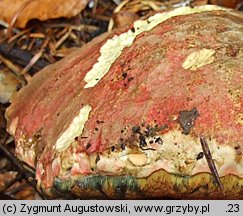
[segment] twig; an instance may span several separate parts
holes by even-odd
[[[31,29],[26,29],[22,31],[21,31],[14,35],[9,38],[7,42],[10,44],[12,42],[23,35],[25,35],[31,31]]]
[[[242,1],[240,2],[239,2],[235,9],[238,10],[240,10],[243,5],[243,1]]]
[[[16,200],[14,198],[8,195],[1,193],[0,194],[0,200]]]
[[[31,68],[42,56],[50,40],[50,36],[48,35],[42,45],[40,49],[32,58],[24,69],[20,72],[21,74],[22,75],[28,72]]]
[[[113,0],[113,2],[117,5],[118,5],[122,2],[119,0]]]
[[[1,144],[0,142],[0,150],[5,154],[6,158],[12,162],[18,170],[23,176],[26,180],[29,185],[31,185],[38,194],[42,199],[46,199],[44,195],[37,190],[36,185],[36,181],[34,181],[35,177],[31,171],[30,173],[29,169],[26,169],[22,163],[10,152],[7,149],[2,142]]]
[[[61,44],[68,38],[71,33],[71,29],[68,29],[66,33],[59,39],[55,45],[55,49],[58,49]]]
[[[2,26],[6,28],[9,28],[9,24],[7,23],[2,20],[0,20],[0,26]],[[12,31],[17,34],[21,31],[20,30],[15,28],[12,28]]]
[[[205,138],[202,134],[200,137],[200,142],[205,156],[210,170],[215,179],[215,180],[217,184],[220,188],[222,190],[224,189],[217,170],[214,162],[212,158],[212,157],[209,147]]]
[[[100,0],[94,0],[93,8],[92,9],[92,13],[95,14],[96,12],[97,7],[98,5],[98,1]]]
[[[129,0],[126,0],[122,2],[114,9],[113,13],[118,13],[128,2],[129,4]],[[115,24],[113,19],[111,18],[109,21],[108,27],[108,31],[111,31],[113,29],[114,25]]]
[[[18,18],[25,8],[30,4],[32,0],[30,0],[21,5],[11,20],[10,24],[9,25],[7,35],[10,36],[12,31],[13,27],[15,24]]]
[[[155,2],[147,1],[141,1],[142,4],[148,6],[154,10],[155,11],[157,11],[161,9]]]
[[[9,59],[16,64],[20,65],[21,67],[25,67],[33,57],[33,56],[29,51],[23,50],[16,46],[11,48],[8,44],[0,44],[0,54],[6,58]],[[33,71],[38,71],[50,63],[43,59],[39,59],[32,67]]]
[[[21,75],[20,74],[21,68],[18,66],[14,64],[9,60],[5,58],[0,54],[0,58],[1,62],[3,62],[15,75],[23,81],[23,79]]]
[[[14,195],[19,192],[25,190],[26,187],[29,186],[26,181],[19,182],[19,185],[16,186],[7,190],[5,193],[5,194],[9,194]]]
[[[33,175],[32,173],[31,173],[23,167],[20,161],[9,151],[8,150],[4,145],[4,144],[1,143],[0,146],[0,150],[5,154],[6,158],[12,162],[23,175],[24,173],[24,175],[27,179],[34,176]]]
[[[0,191],[0,193],[3,193],[4,192],[14,184],[23,178],[23,175],[20,173],[18,173],[16,177],[7,182],[4,186]]]

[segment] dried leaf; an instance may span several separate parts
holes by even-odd
[[[12,96],[17,89],[20,84],[20,82],[11,72],[7,72],[3,71],[0,70],[0,103],[6,103],[10,101]]]
[[[76,15],[85,8],[89,0],[44,0],[2,0],[0,3],[0,19],[6,22],[11,26],[12,25],[22,28],[24,28],[29,20],[34,19],[38,19],[43,21],[49,19],[57,18],[61,17],[65,17],[69,18]]]
[[[23,189],[19,191],[15,194],[16,199],[19,200],[34,200],[39,199],[33,188],[31,186],[25,185],[27,186],[23,187]]]
[[[195,6],[205,5],[208,4],[208,0],[192,0],[190,4],[192,4],[190,5],[194,7]]]
[[[121,11],[117,13],[114,13],[113,15],[113,19],[115,23],[116,28],[117,27],[120,27],[130,24],[139,19],[139,16],[137,14],[127,11]]]
[[[237,4],[241,3],[240,2],[240,0],[230,0],[232,1],[226,0],[211,0],[210,3],[213,4],[226,7],[232,8],[236,8]]]
[[[59,57],[63,57],[77,50],[78,48],[75,47],[69,48],[64,47],[60,49],[56,51],[54,51],[56,52],[52,54]]]
[[[9,171],[9,172],[0,173],[0,191],[4,188],[7,183],[16,177],[17,173],[13,171]]]

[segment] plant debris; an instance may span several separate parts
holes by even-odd
[[[208,145],[206,140],[204,136],[202,134],[200,137],[200,141],[203,151],[203,152],[205,156],[210,170],[215,179],[216,183],[220,188],[223,192],[223,185],[219,177],[219,175],[214,162]]]
[[[185,110],[179,112],[179,116],[178,119],[179,123],[183,130],[183,134],[187,135],[189,134],[191,130],[194,125],[194,123],[196,119],[199,115],[197,108],[193,108],[193,109],[189,111]]]
[[[54,0],[56,1],[48,0],[34,0],[36,1],[28,0],[5,0],[0,2],[0,19],[8,23],[9,25],[24,28],[28,22],[30,20],[34,19],[38,19],[43,21],[49,19],[64,17],[70,18],[78,14],[82,10],[87,6],[88,0]]]

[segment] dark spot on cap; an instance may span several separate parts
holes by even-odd
[[[132,128],[132,132],[135,133],[139,133],[141,129],[140,126],[135,126],[133,127]]]
[[[204,154],[205,153],[201,152],[197,155],[196,159],[198,160],[202,158],[203,158]]]
[[[129,82],[133,80],[134,78],[135,77],[132,77],[128,78],[128,80]]]
[[[199,116],[199,112],[198,112],[197,108],[193,108],[193,109],[189,111],[185,110],[179,112],[179,114],[178,121],[183,130],[182,133],[186,135],[188,135],[189,134],[191,130],[194,125],[194,123],[197,117]]]
[[[122,76],[124,81],[127,76],[127,73],[125,72],[122,73]]]
[[[117,195],[118,199],[124,199],[125,197],[125,196],[127,189],[127,185],[123,184],[124,185],[118,185],[115,189],[115,194]]]
[[[121,143],[121,149],[124,150],[125,150],[125,143]]]
[[[144,147],[148,145],[147,144],[146,141],[145,136],[141,135],[139,137],[139,143],[140,147]]]
[[[86,150],[90,148],[91,146],[91,144],[89,143],[87,143],[86,148]]]
[[[162,144],[163,144],[163,141],[161,137],[159,137],[155,139],[155,143]]]
[[[95,161],[96,165],[97,163],[100,159],[100,157],[101,156],[97,155]]]
[[[240,146],[236,146],[234,147],[237,155],[241,155],[242,153],[241,147]]]
[[[164,130],[168,128],[168,125],[166,124],[163,125],[158,128],[158,131],[160,131]]]
[[[134,34],[135,32],[135,28],[133,27],[132,26],[131,30]]]

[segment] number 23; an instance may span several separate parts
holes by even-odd
[[[229,210],[226,212],[239,212],[239,204],[228,204]]]

